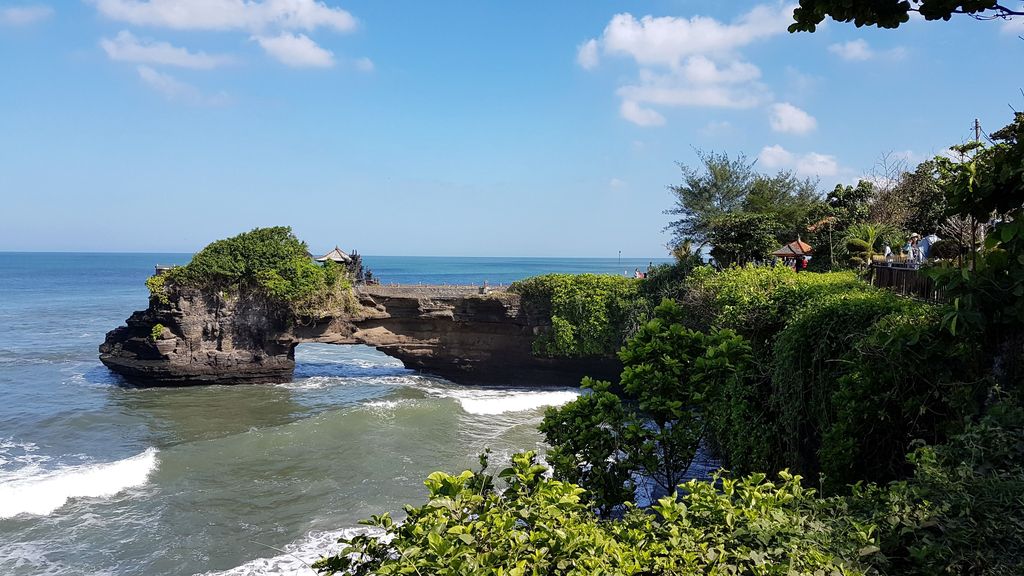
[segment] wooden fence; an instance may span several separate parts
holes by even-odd
[[[917,268],[901,266],[889,266],[882,264],[872,264],[869,270],[870,283],[876,287],[886,289],[907,296],[934,302],[946,302],[946,297],[945,293],[937,289],[933,280]]]

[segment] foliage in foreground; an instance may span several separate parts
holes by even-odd
[[[720,478],[720,484],[693,481],[681,486],[682,492],[661,499],[647,512],[631,508],[621,520],[599,521],[580,500],[584,491],[575,485],[545,477],[545,467],[536,464],[533,452],[514,455],[513,466],[498,475],[508,483],[503,493],[494,488],[490,475],[466,471],[457,476],[436,472],[427,479],[428,502],[420,507],[406,507],[407,519],[397,524],[386,514],[366,522],[385,534],[354,536],[340,554],[320,561],[314,567],[326,574],[546,575],[661,574],[861,575],[869,573],[864,557],[877,552],[871,529],[837,516],[802,485],[799,477],[783,473],[777,484],[758,474],[738,480]]]
[[[1023,573],[1024,560],[1024,418],[1017,407],[997,403],[986,417],[943,445],[918,447],[910,456],[913,476],[886,484],[858,484],[842,496],[823,497],[802,485],[801,478],[782,471],[774,483],[760,473],[738,478],[717,475],[710,481],[690,481],[680,486],[679,493],[663,498],[646,511],[629,506],[621,519],[599,520],[584,503],[585,492],[575,485],[546,477],[531,452],[514,456],[512,467],[499,474],[509,486],[500,493],[484,470],[454,476],[438,472],[427,478],[428,501],[421,507],[406,507],[407,518],[398,524],[385,514],[366,522],[384,534],[352,537],[340,554],[319,561],[314,567],[327,574],[552,574],[698,574],[809,575],[813,574],[931,576],[939,574],[1005,575]]]
[[[991,134],[992,146],[975,143],[954,147],[962,156],[957,160],[942,158],[937,160],[950,214],[968,223],[971,231],[968,247],[970,265],[939,267],[930,271],[937,283],[955,305],[953,312],[946,317],[946,324],[951,333],[979,336],[985,341],[984,350],[993,375],[1008,389],[1015,388],[1024,394],[1020,383],[1024,381],[1024,262],[1024,112],[1017,112],[1011,124]],[[985,230],[983,246],[976,246],[978,229]]]
[[[1024,11],[1016,10],[1002,5],[996,0],[886,0],[870,2],[852,2],[848,0],[800,0],[799,5],[794,11],[794,23],[789,26],[789,32],[814,32],[819,24],[828,16],[839,22],[853,22],[857,27],[866,26],[876,26],[880,28],[896,28],[910,20],[910,11],[918,12],[925,20],[948,20],[955,14],[967,14],[979,20],[986,20],[1009,17],[1013,15],[1024,16]]]
[[[324,266],[318,265],[310,258],[307,245],[296,237],[289,227],[260,228],[209,244],[193,257],[187,265],[174,268],[161,275],[151,277],[146,283],[153,298],[162,303],[168,303],[168,289],[173,286],[198,288],[235,293],[246,291],[256,292],[274,301],[288,304],[296,315],[314,315],[322,311],[352,306],[351,280],[346,269],[328,261]]]
[[[619,349],[625,338],[635,330],[648,314],[647,302],[640,293],[638,280],[615,275],[581,274],[550,274],[535,277],[513,283],[508,290],[521,295],[523,306],[539,314],[549,314],[552,326],[534,342],[534,353],[542,356],[555,357],[574,357],[612,355]]]

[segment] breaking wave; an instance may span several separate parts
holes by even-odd
[[[323,556],[338,553],[342,546],[336,541],[343,536],[347,538],[363,533],[374,533],[370,528],[351,528],[337,531],[310,532],[305,540],[286,545],[277,556],[254,559],[232,569],[216,572],[206,572],[201,576],[305,576],[313,573],[308,566]]]
[[[9,472],[0,472],[0,519],[13,517],[21,514],[38,515],[48,515],[64,505],[71,499],[89,497],[109,497],[129,488],[145,484],[150,474],[157,466],[157,449],[151,448],[135,456],[109,463],[65,467],[55,470],[44,470],[36,462]]]

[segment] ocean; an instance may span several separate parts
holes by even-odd
[[[148,302],[144,282],[156,264],[185,264],[188,254],[0,253],[0,575],[275,575],[314,574],[306,565],[336,548],[337,537],[360,530],[358,520],[425,499],[424,478],[435,469],[456,472],[476,466],[477,454],[490,447],[494,469],[500,469],[514,451],[545,449],[537,427],[545,407],[564,404],[577,396],[576,389],[534,388],[530,382],[509,382],[505,388],[463,386],[406,369],[398,362],[364,346],[300,345],[294,382],[271,385],[212,386],[166,389],[128,387],[97,360],[97,348],[106,333]],[[656,259],[463,258],[363,256],[364,262],[384,284],[507,284],[518,279],[549,272],[631,274]]]

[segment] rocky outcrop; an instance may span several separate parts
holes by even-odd
[[[286,309],[257,296],[219,294],[187,289],[174,290],[166,304],[153,299],[148,309],[133,313],[124,326],[111,331],[100,348],[100,359],[110,369],[141,385],[173,385],[283,382],[291,380],[295,365],[294,350],[299,343],[366,344],[402,361],[408,367],[435,374],[459,383],[538,385],[576,385],[584,374],[605,379],[616,378],[621,367],[615,358],[540,358],[532,355],[532,344],[537,335],[550,327],[550,311],[522,306],[518,295],[499,291],[481,295],[475,288],[425,287],[365,287],[358,292],[358,304],[350,311],[314,321],[293,318]]]

